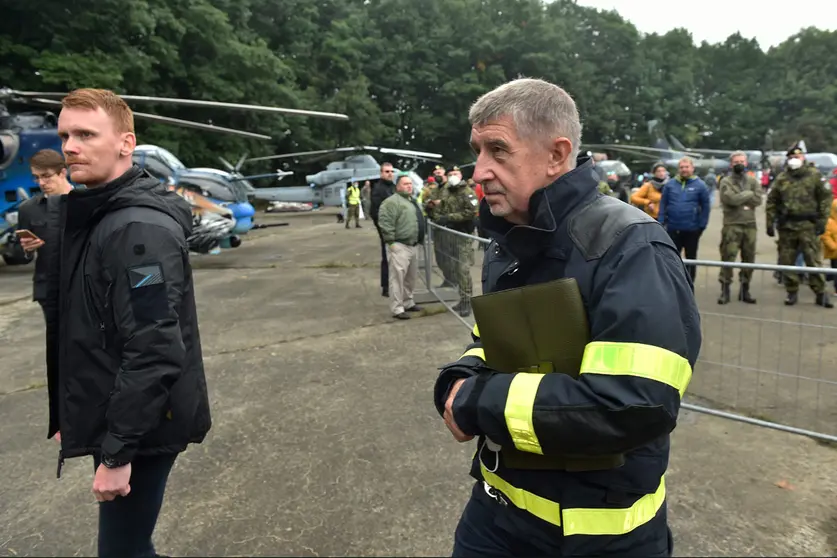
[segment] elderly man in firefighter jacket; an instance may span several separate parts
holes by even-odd
[[[589,156],[577,159],[581,128],[576,104],[562,88],[540,80],[520,79],[505,84],[478,99],[470,110],[471,144],[477,155],[474,179],[483,185],[485,198],[480,205],[480,223],[491,239],[482,264],[484,294],[566,278],[574,278],[586,305],[590,339],[577,377],[558,373],[500,373],[487,365],[477,326],[460,359],[442,367],[434,392],[435,407],[458,442],[479,438],[470,473],[476,481],[454,536],[453,555],[670,556],[674,546],[667,523],[665,474],[669,457],[669,439],[701,345],[700,319],[688,275],[674,244],[658,222],[637,208],[600,194]],[[579,456],[594,459],[621,453],[621,464],[595,468],[577,466]],[[509,467],[509,456],[525,457]]]

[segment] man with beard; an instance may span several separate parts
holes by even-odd
[[[73,186],[68,182],[66,165],[61,154],[51,149],[44,149],[34,154],[30,161],[30,168],[33,176],[41,188],[41,193],[24,202],[20,207],[18,229],[31,231],[37,238],[22,235],[20,239],[22,248],[28,253],[37,252],[33,280],[33,298],[41,307],[46,317],[45,303],[47,299],[48,279],[48,262],[52,259],[52,255],[58,248],[58,201],[61,195],[69,193]]]
[[[120,557],[156,556],[151,539],[164,496],[167,479],[177,456],[191,443],[201,443],[211,426],[187,240],[193,223],[188,203],[131,162],[136,141],[132,112],[122,99],[108,90],[78,89],[64,97],[58,121],[58,132],[72,181],[87,186],[60,197],[61,251],[50,264],[50,292],[57,293],[47,300],[47,367],[49,402],[49,438],[60,433],[59,478],[64,459],[92,455],[95,473],[92,488],[99,505],[98,555]]]
[[[755,263],[757,232],[755,210],[762,202],[762,189],[756,178],[747,173],[747,155],[741,151],[735,151],[730,158],[730,165],[733,172],[721,179],[719,188],[720,200],[723,211],[723,224],[720,248],[722,262],[734,262],[740,251],[742,263]],[[733,269],[728,267],[722,267],[719,272],[719,280],[721,284],[721,294],[718,300],[718,304],[727,304],[730,299],[730,285],[732,281]],[[755,304],[756,300],[750,295],[749,287],[753,273],[753,269],[740,269],[739,278],[741,284],[738,299],[749,304]]]
[[[767,235],[774,238],[777,227],[779,232],[778,253],[780,265],[794,265],[797,253],[801,251],[806,267],[821,267],[821,249],[818,237],[824,233],[830,212],[831,191],[823,186],[821,175],[816,168],[805,164],[805,155],[800,145],[796,144],[788,150],[785,169],[776,179],[767,197],[766,212]],[[822,274],[809,274],[809,286],[815,294],[815,304],[825,308],[834,308],[825,290],[825,281]],[[796,273],[784,273],[784,283],[787,294],[785,305],[797,304],[800,279]]]
[[[388,162],[381,163],[380,178],[372,187],[370,212],[372,219],[378,233],[381,247],[380,282],[383,297],[389,297],[389,266],[387,258],[387,248],[378,223],[378,217],[381,204],[388,198],[395,193],[395,185],[393,181],[394,175],[394,169],[392,164]]]
[[[659,212],[659,204],[662,197],[662,191],[663,187],[668,180],[668,173],[664,164],[658,161],[652,168],[652,177],[640,187],[641,188],[632,194],[630,200],[632,204],[642,209],[650,216],[657,220]]]
[[[586,342],[578,369],[558,371],[551,362],[531,363],[514,372],[495,370],[481,339],[479,323],[473,328],[472,342],[456,362],[444,365],[435,385],[434,403],[456,441],[464,442],[479,437],[470,473],[476,480],[454,535],[453,556],[672,556],[673,544],[667,520],[665,472],[669,461],[670,436],[701,345],[700,318],[688,275],[672,241],[657,222],[635,207],[597,192],[598,180],[588,157],[577,157],[581,139],[581,123],[574,100],[562,88],[541,80],[518,78],[480,97],[470,109],[471,146],[477,155],[473,178],[484,186],[485,197],[480,206],[480,222],[491,239],[483,261],[483,292],[488,295],[566,279],[576,283],[586,314]],[[535,307],[524,316],[548,337],[551,322]],[[503,320],[501,315],[483,318]]]

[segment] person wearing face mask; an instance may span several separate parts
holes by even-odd
[[[662,197],[662,191],[663,187],[668,180],[668,173],[663,163],[656,163],[652,168],[652,175],[651,179],[644,183],[641,188],[631,195],[631,203],[643,210],[649,215],[655,219],[658,217],[659,209],[659,203]]]
[[[766,210],[767,234],[772,237],[779,231],[778,256],[780,265],[794,265],[797,254],[801,250],[806,267],[821,267],[821,252],[818,237],[824,233],[829,216],[832,197],[830,191],[823,187],[821,175],[817,169],[805,164],[805,154],[798,142],[788,150],[785,168],[776,179],[767,197]],[[834,308],[825,290],[825,281],[822,274],[809,274],[809,286],[815,294],[815,304],[825,308]],[[787,292],[786,305],[794,305],[798,302],[799,276],[795,273],[784,273],[784,284]]]
[[[762,203],[762,190],[755,177],[747,173],[747,158],[744,152],[736,151],[729,157],[732,174],[722,177],[719,188],[720,201],[723,211],[723,224],[720,247],[721,260],[725,262],[734,262],[740,251],[742,263],[754,263],[756,250],[757,229],[754,209]],[[730,300],[730,287],[734,269],[722,267],[719,273],[719,281],[721,285],[721,293],[717,304],[727,304]],[[752,275],[752,269],[742,269],[738,275],[741,284],[738,299],[749,304],[753,304],[757,301],[750,295],[749,287]]]
[[[464,182],[459,168],[455,166],[448,172],[448,182],[439,207],[439,215],[436,219],[436,224],[467,234],[473,234],[475,227],[474,221],[478,210],[478,201],[474,190]],[[470,298],[472,294],[472,283],[470,268],[474,262],[473,241],[449,232],[436,230],[440,236],[445,235],[451,273],[454,284],[458,286],[460,301],[452,308],[464,317],[471,314]]]

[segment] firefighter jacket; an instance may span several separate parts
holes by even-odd
[[[491,215],[486,203],[480,203],[480,225],[492,240],[485,253],[482,272],[483,294],[570,277],[576,280],[585,304],[590,334],[577,380],[567,374],[503,373],[487,368],[477,326],[472,333],[473,340],[458,361],[444,366],[436,384],[434,398],[440,415],[455,380],[466,377],[453,403],[453,417],[463,432],[479,437],[470,475],[491,486],[534,532],[561,543],[563,555],[596,555],[641,550],[641,555],[666,551],[668,540],[664,478],[669,456],[669,433],[675,428],[679,409],[701,346],[700,318],[688,274],[671,240],[659,223],[639,209],[597,192],[598,181],[586,156],[577,168],[535,193],[530,200],[530,225],[514,225]],[[522,469],[504,466],[503,448],[512,448],[546,460],[564,455],[597,456],[624,454],[624,464],[611,469],[581,471],[547,467]]]

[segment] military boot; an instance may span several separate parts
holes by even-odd
[[[815,304],[821,306],[825,308],[834,308],[833,304],[829,300],[827,293],[823,292],[816,295],[816,300]]]
[[[457,310],[458,314],[462,317],[468,317],[471,313],[471,308],[470,299],[465,299],[459,302]]]
[[[742,283],[741,285],[738,300],[748,304],[756,304],[756,299],[752,298],[749,291],[749,283]]]
[[[718,305],[724,305],[730,302],[730,288],[729,284],[722,284],[722,288],[720,297],[718,299]]]
[[[797,304],[798,300],[798,294],[795,290],[794,292],[788,292],[784,304],[790,306]]]

